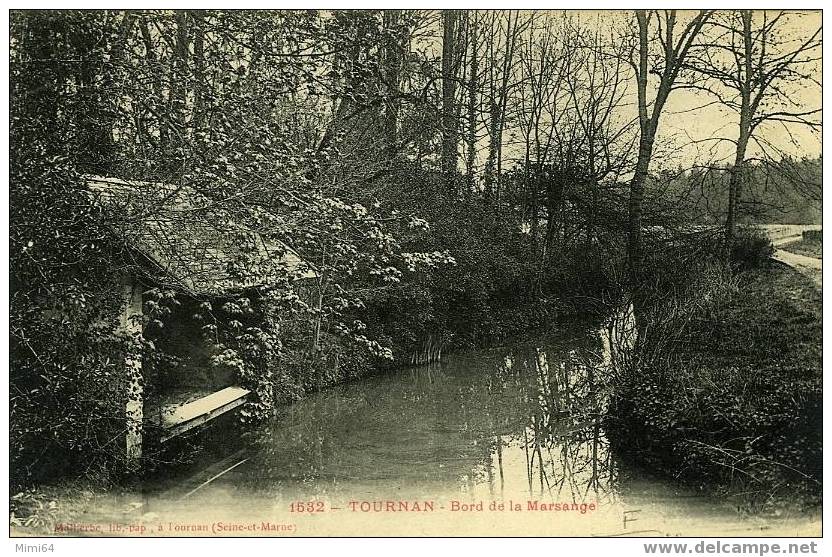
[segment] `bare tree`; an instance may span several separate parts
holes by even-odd
[[[532,252],[537,256],[539,245],[539,224],[541,216],[541,188],[545,182],[543,169],[554,144],[559,123],[564,114],[561,108],[565,106],[565,89],[562,77],[565,63],[564,44],[560,42],[554,19],[548,14],[535,19],[520,45],[520,79],[522,84],[517,90],[517,118],[524,145],[523,172],[523,183],[529,215]],[[548,214],[548,221],[551,228],[552,215]]]
[[[690,88],[704,91],[715,98],[719,104],[738,114],[738,138],[728,140],[735,144],[734,161],[729,171],[728,202],[725,224],[726,247],[729,253],[734,241],[738,208],[741,198],[743,182],[747,179],[748,149],[750,144],[754,144],[766,159],[772,160],[779,151],[777,146],[757,132],[765,123],[778,125],[793,139],[791,127],[801,126],[820,131],[820,108],[803,106],[792,86],[821,85],[811,72],[821,57],[821,27],[809,32],[807,36],[794,38],[795,30],[786,12],[773,13],[766,11],[739,10],[721,14],[711,19],[709,27],[716,36],[702,35],[709,40],[686,61],[687,65],[705,79],[692,82]]]
[[[485,36],[487,55],[487,82],[488,126],[488,152],[485,165],[484,180],[486,201],[495,200],[495,205],[499,210],[500,192],[500,176],[502,172],[503,152],[503,136],[506,125],[508,102],[517,83],[514,77],[514,69],[517,62],[517,51],[520,39],[530,24],[531,18],[521,18],[519,12],[510,10],[506,12],[489,12],[488,17],[488,31]]]
[[[570,42],[573,46],[567,54],[567,65],[564,77],[569,92],[574,117],[581,131],[580,140],[584,147],[582,178],[585,186],[589,189],[590,199],[586,217],[587,242],[592,243],[595,236],[599,208],[601,183],[608,179],[616,179],[630,164],[632,141],[631,130],[635,120],[620,117],[625,108],[628,76],[626,65],[617,51],[609,52],[609,48],[615,44],[602,34],[601,23],[599,20],[594,26],[582,28],[576,25],[572,27]]]
[[[631,180],[628,208],[628,234],[627,251],[631,282],[636,283],[641,275],[642,249],[642,210],[645,182],[647,178],[660,118],[668,97],[677,86],[677,79],[685,65],[685,61],[694,43],[712,13],[702,10],[680,29],[676,11],[652,12],[637,10],[635,14],[637,25],[637,35],[628,57],[636,76],[639,129],[640,129],[638,156],[634,174]],[[657,75],[658,81],[655,95],[651,103],[648,99],[648,84],[650,75]],[[655,44],[660,46],[659,53],[650,48]],[[651,31],[651,22],[655,20],[656,28]]]

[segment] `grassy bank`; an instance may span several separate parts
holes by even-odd
[[[10,527],[13,536],[33,536],[52,535],[62,532],[61,528],[71,524],[90,523],[90,515],[107,510],[113,510],[114,504],[121,504],[115,510],[125,517],[126,521],[133,519],[144,511],[136,497],[125,488],[112,485],[106,486],[87,480],[65,480],[55,485],[31,488],[12,494],[10,501]],[[70,535],[78,533],[69,531]]]
[[[679,294],[649,309],[646,330],[638,355],[624,372],[612,405],[608,428],[618,451],[663,473],[700,488],[732,496],[747,508],[768,509],[780,506],[784,496],[802,508],[821,503],[822,344],[821,295],[811,280],[784,266],[773,262],[735,275],[717,272],[683,295]]]

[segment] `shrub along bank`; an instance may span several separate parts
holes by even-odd
[[[769,261],[733,274],[712,266],[697,270],[698,277],[685,291],[676,291],[646,310],[646,329],[635,358],[621,374],[606,426],[617,451],[665,474],[704,489],[734,496],[749,508],[769,508],[780,505],[787,493],[789,502],[803,507],[820,503],[822,475],[822,437],[821,296],[811,280],[778,263]]]

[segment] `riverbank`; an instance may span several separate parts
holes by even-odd
[[[10,528],[15,536],[33,536],[61,534],[62,525],[75,524],[85,521],[84,517],[104,505],[111,506],[113,501],[119,501],[118,512],[126,521],[142,514],[140,498],[127,487],[102,484],[83,479],[65,479],[53,485],[45,485],[27,489],[13,494],[10,499]]]
[[[811,279],[773,260],[759,268],[747,270],[734,277],[704,282],[701,291],[689,293],[688,300],[674,299],[654,309],[647,321],[652,330],[643,340],[639,356],[623,375],[613,400],[607,426],[616,450],[663,473],[700,489],[728,496],[743,507],[756,510],[778,510],[788,504],[805,510],[821,503],[822,344],[821,293]],[[674,304],[687,305],[687,311],[672,315],[669,309]]]

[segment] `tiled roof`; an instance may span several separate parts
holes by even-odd
[[[267,285],[285,272],[294,279],[315,277],[314,272],[298,255],[282,242],[266,240],[258,233],[237,222],[228,212],[192,187],[158,183],[139,182],[92,176],[86,178],[86,185],[103,209],[113,216],[114,228],[129,246],[154,262],[167,281],[193,294],[218,296],[256,286]]]

